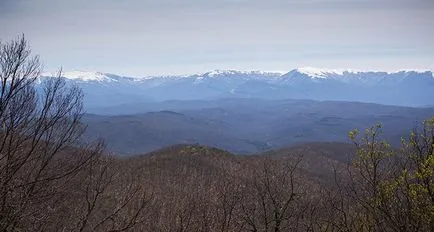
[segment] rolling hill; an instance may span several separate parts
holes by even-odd
[[[384,137],[391,141],[394,145],[398,145],[402,136],[407,136],[408,132],[417,126],[424,120],[430,118],[434,115],[434,108],[418,108],[391,106],[364,103],[327,101],[323,102],[303,100],[277,100],[273,101],[249,99],[225,99],[213,101],[203,102],[196,105],[191,102],[184,102],[180,101],[175,104],[161,104],[160,111],[137,114],[112,116],[92,115],[86,115],[85,122],[88,126],[86,136],[93,138],[99,137],[104,139],[109,150],[123,154],[139,154],[175,144],[200,144],[220,148],[238,154],[250,154],[290,145],[311,142],[348,142],[347,133],[356,128],[361,130],[379,123],[384,125]],[[179,108],[175,111],[170,108],[164,109],[168,106],[175,106]]]

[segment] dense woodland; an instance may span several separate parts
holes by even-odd
[[[434,231],[434,120],[428,120],[403,137],[401,147],[392,147],[382,139],[380,124],[362,132],[352,131],[348,135],[354,144],[330,143],[315,143],[249,156],[235,155],[218,149],[196,145],[181,145],[165,148],[145,155],[121,158],[106,152],[102,141],[82,141],[81,136],[86,127],[80,122],[83,115],[83,95],[80,89],[67,86],[60,77],[45,81],[43,90],[34,87],[41,70],[39,58],[31,55],[23,37],[0,45],[0,231],[258,231],[424,231]]]

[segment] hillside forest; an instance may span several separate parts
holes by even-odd
[[[406,134],[402,135],[401,143],[393,146],[384,139],[383,132],[394,128],[383,128],[379,123],[363,131],[353,130],[346,133],[352,144],[335,142],[312,142],[250,155],[235,155],[226,151],[208,146],[184,144],[165,147],[146,154],[131,156],[119,156],[106,150],[104,141],[86,139],[82,136],[86,129],[83,119],[83,93],[80,88],[67,85],[59,72],[58,78],[44,80],[40,89],[35,87],[42,70],[40,58],[32,55],[23,36],[13,41],[0,43],[0,228],[3,232],[33,231],[213,231],[230,232],[240,231],[263,232],[304,231],[309,232],[434,231],[434,119],[428,118]]]

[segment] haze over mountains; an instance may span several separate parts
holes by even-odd
[[[393,72],[337,70],[309,68],[300,68],[284,73],[252,71],[254,72],[228,71],[214,71],[200,74],[181,76],[166,76],[139,78],[128,77],[96,72],[66,72],[62,75],[71,83],[76,84],[84,90],[86,96],[85,103],[88,112],[101,114],[110,113],[121,114],[127,111],[133,113],[138,103],[155,102],[174,100],[213,100],[225,98],[252,98],[272,100],[293,99],[303,99],[323,101],[327,100],[340,101],[352,101],[403,106],[426,106],[434,104],[434,79],[432,71],[414,71],[410,70]],[[115,110],[118,107],[122,107],[122,111]]]
[[[196,75],[135,78],[95,72],[68,72],[62,73],[68,83],[77,85],[83,89],[85,94],[84,104],[88,113],[84,119],[88,127],[86,134],[87,138],[103,138],[110,150],[120,154],[139,154],[176,144],[200,144],[220,148],[237,154],[251,154],[296,144],[311,142],[348,142],[347,132],[356,128],[362,130],[378,123],[384,124],[385,137],[395,144],[399,144],[400,138],[424,120],[434,115],[434,108],[428,106],[434,104],[434,78],[432,71],[404,71],[392,72],[337,70],[307,68],[299,68],[285,73],[269,72],[214,71]]]
[[[84,122],[88,124],[86,135],[91,138],[102,137],[110,150],[122,154],[139,154],[175,144],[200,144],[215,147],[239,154],[251,154],[296,144],[311,142],[337,141],[342,142],[349,142],[347,135],[350,130],[357,129],[361,130],[379,123],[384,124],[384,136],[395,145],[399,144],[401,136],[407,136],[408,132],[424,120],[430,118],[434,115],[434,108],[413,108],[363,103],[302,100],[271,100],[249,99],[224,99],[207,101],[172,101],[152,105],[148,110],[170,109],[172,106],[172,111],[165,110],[140,114],[121,115],[115,116],[87,115]]]

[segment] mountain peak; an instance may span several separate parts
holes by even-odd
[[[206,75],[210,77],[212,77],[222,75],[230,75],[237,74],[241,73],[241,72],[234,70],[227,70],[217,69],[209,72],[207,72],[203,75]]]
[[[108,76],[113,76],[113,75],[101,72],[83,71],[66,71],[61,73],[61,77],[71,80],[78,81],[85,81],[85,82],[89,81],[93,81],[102,82],[102,81],[107,82],[116,82],[117,80]],[[54,77],[58,75],[58,73],[44,73],[40,75],[43,77]]]
[[[343,76],[346,74],[353,74],[374,73],[394,74],[399,73],[433,73],[429,70],[409,69],[404,69],[390,72],[390,71],[367,70],[342,69],[329,69],[323,68],[305,67],[301,67],[303,68],[298,68],[293,70],[292,72],[296,72],[307,75],[308,76],[312,78],[324,79],[332,77]]]
[[[340,79],[347,76],[362,75],[368,73],[372,74],[376,73],[384,75],[392,74],[405,73],[409,74],[416,73],[432,74],[432,72],[428,70],[415,70],[417,69],[409,70],[399,70],[394,72],[378,71],[367,71],[347,69],[331,69],[308,67],[303,67],[301,68],[294,69],[288,73],[273,71],[268,72],[264,71],[250,71],[228,70],[217,69],[206,73],[192,75],[174,76],[153,76],[144,78],[132,77],[125,77],[107,73],[88,71],[70,71],[62,72],[61,76],[72,81],[87,82],[117,82],[125,80],[126,81],[145,81],[151,79],[164,79],[168,80],[172,79],[191,78],[200,80],[204,78],[233,77],[232,76],[255,78],[263,79],[264,78],[272,80],[273,79],[297,73],[302,74],[310,78],[317,79],[324,79],[333,78]],[[48,77],[57,76],[57,73],[45,73],[41,76]]]
[[[107,76],[107,74],[100,72],[79,71],[67,71],[69,72],[64,72],[62,73],[62,77],[73,80],[86,81],[117,81]]]
[[[314,78],[326,78],[331,75],[342,75],[345,73],[356,73],[361,71],[350,70],[348,69],[328,69],[309,67],[301,67],[303,68],[298,68],[294,70],[300,73],[302,73]]]
[[[226,75],[274,75],[281,75],[284,73],[282,72],[269,72],[256,70],[254,71],[249,71],[231,70],[225,70],[217,69],[212,71],[204,73],[203,76],[205,76],[212,77]]]

